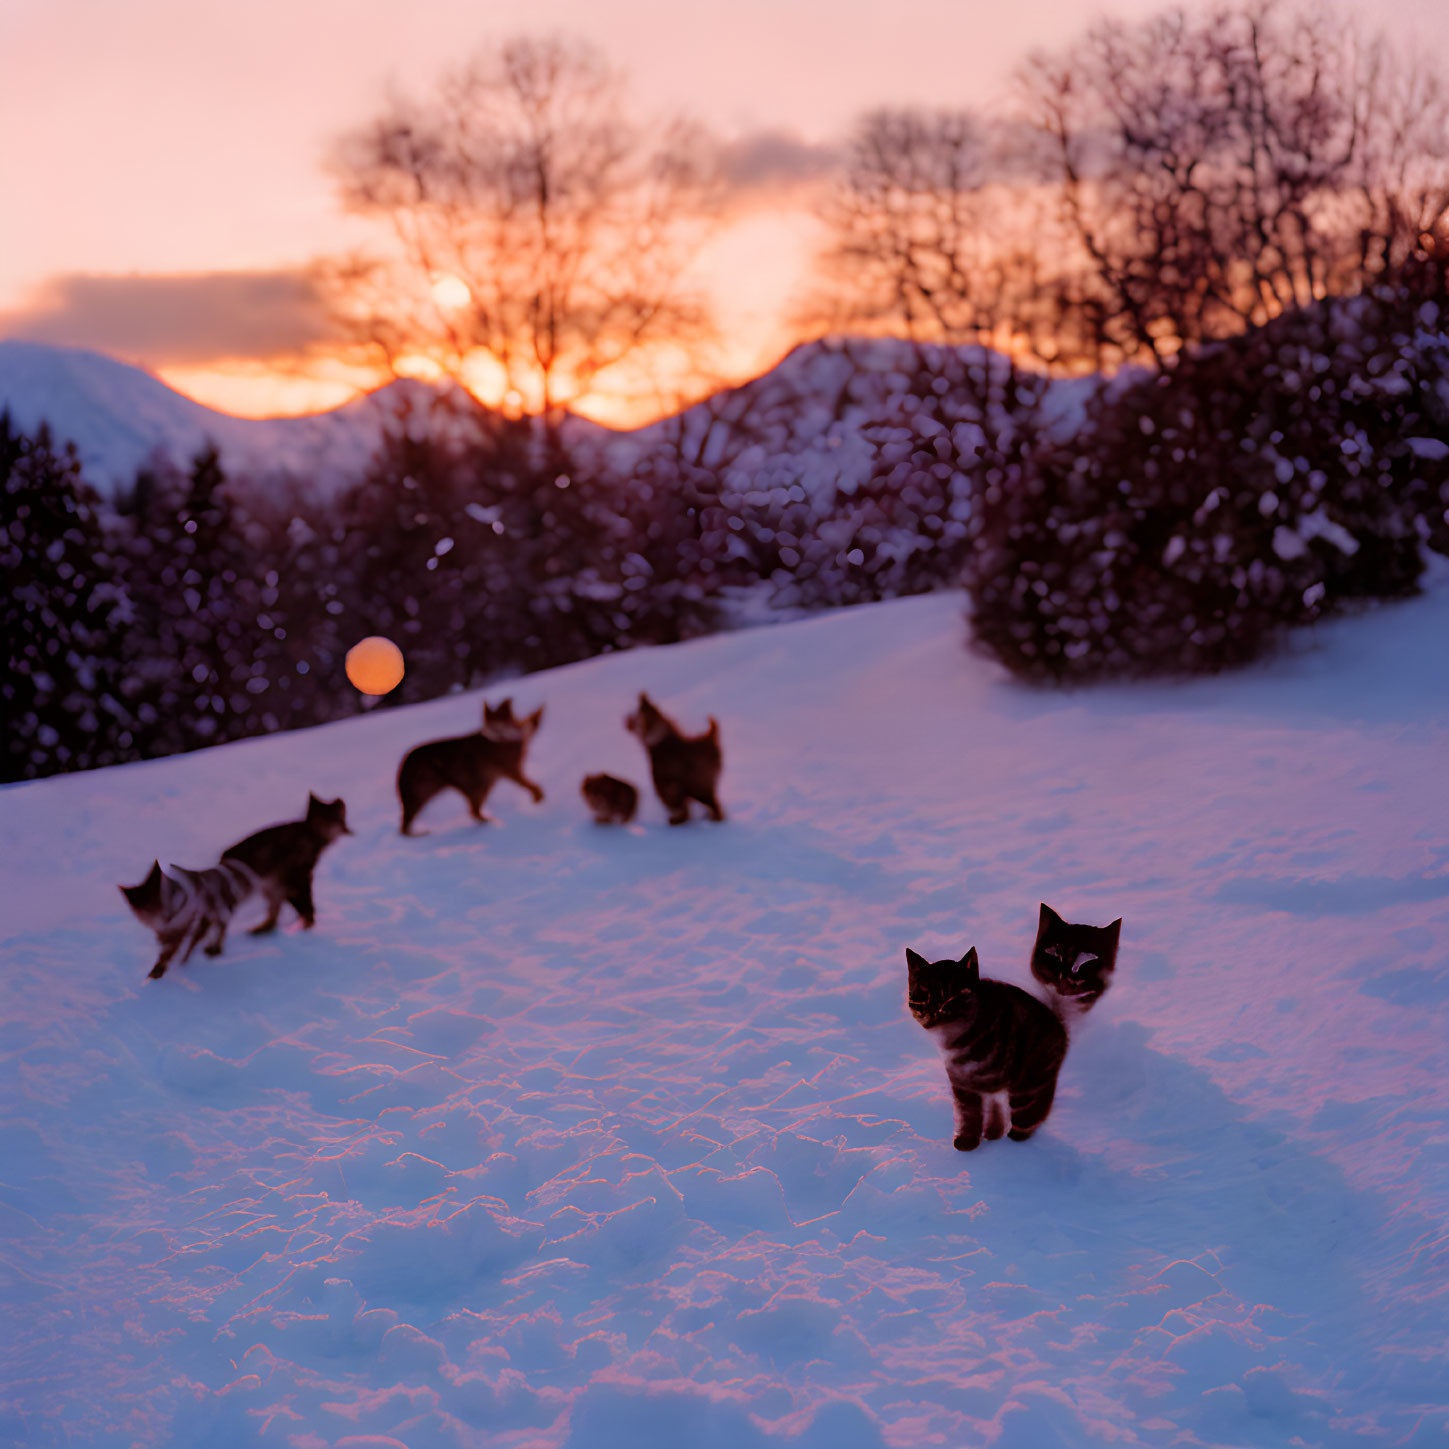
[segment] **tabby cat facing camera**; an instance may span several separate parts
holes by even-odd
[[[1067,1048],[1066,1029],[1049,1008],[1027,992],[1008,983],[980,977],[977,953],[973,946],[961,960],[927,961],[909,948],[906,953],[909,975],[908,1007],[915,1019],[934,1036],[943,1054],[955,1105],[954,1147],[963,1151],[975,1150],[983,1136],[992,1141],[1006,1133],[1013,1141],[1026,1141],[1047,1117],[1053,1101],[1058,1073]]]

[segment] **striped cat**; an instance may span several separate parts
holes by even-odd
[[[204,953],[212,957],[221,954],[228,924],[237,907],[257,889],[259,879],[241,862],[223,861],[218,866],[198,872],[171,865],[171,875],[164,874],[157,860],[141,884],[119,887],[136,917],[156,934],[161,949],[147,979],[160,979],[179,951],[181,965],[204,940]]]
[[[1066,1032],[1057,1017],[1035,997],[1011,984],[980,977],[975,947],[959,961],[928,962],[912,950],[906,952],[909,975],[908,1007],[915,1019],[935,1037],[943,1053],[955,1104],[955,1148],[973,1151],[983,1138],[997,1140],[1005,1130],[1013,1141],[1026,1141],[1047,1117],[1054,1097],[1058,1072],[1067,1048]]]

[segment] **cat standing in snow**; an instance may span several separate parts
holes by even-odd
[[[347,827],[345,804],[340,798],[327,803],[310,794],[305,818],[268,827],[233,845],[223,853],[221,865],[237,864],[247,869],[256,879],[257,886],[268,905],[268,916],[249,933],[257,936],[274,930],[283,903],[291,903],[307,930],[316,923],[311,880],[321,852],[342,835],[354,833]]]
[[[401,834],[410,836],[416,816],[436,794],[451,787],[465,796],[471,816],[481,824],[491,819],[482,812],[488,795],[499,778],[506,778],[528,790],[536,804],[544,800],[544,790],[524,774],[524,759],[528,745],[539,727],[545,710],[541,707],[522,720],[515,719],[511,697],[494,708],[485,702],[481,729],[471,734],[428,742],[415,747],[402,759],[397,778],[397,790],[402,809]]]
[[[605,773],[597,773],[586,776],[581,785],[581,792],[592,813],[596,824],[626,824],[632,821],[637,809],[638,791],[633,784]]]
[[[240,861],[224,861],[216,867],[194,872],[172,865],[170,875],[163,873],[158,860],[141,884],[119,887],[136,918],[155,933],[161,949],[147,979],[160,979],[179,951],[182,965],[203,940],[205,954],[215,957],[221,953],[228,924],[237,907],[253,893],[259,883],[255,874]]]
[[[718,722],[711,715],[708,730],[699,736],[685,736],[674,722],[655,706],[646,693],[641,692],[636,710],[625,718],[625,727],[642,741],[649,755],[653,785],[672,826],[689,821],[691,800],[703,804],[712,820],[723,821],[725,817],[717,798],[717,787],[722,765]]]
[[[1030,964],[1033,977],[1046,989],[1046,1001],[1069,1030],[1098,1001],[1109,985],[1114,970],[1122,922],[1119,918],[1103,928],[1066,922],[1044,902],[1040,906],[1039,926]]]
[[[1026,1141],[1047,1117],[1053,1101],[1058,1073],[1067,1048],[1067,1035],[1059,1019],[1039,1000],[1012,984],[980,977],[975,947],[960,960],[929,962],[909,948],[906,953],[909,975],[908,1007],[915,1019],[933,1035],[942,1051],[955,1105],[954,1147],[965,1152],[976,1149],[983,1136],[993,1141],[1006,1132],[1013,1141]]]

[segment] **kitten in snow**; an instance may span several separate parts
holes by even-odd
[[[522,719],[515,718],[511,697],[495,707],[484,703],[482,727],[474,733],[426,742],[407,752],[400,765],[397,778],[397,791],[401,806],[401,834],[411,835],[415,817],[432,798],[445,789],[454,788],[466,798],[471,816],[481,824],[491,819],[482,809],[493,786],[499,779],[509,779],[528,791],[536,804],[544,800],[544,790],[526,776],[523,768],[528,745],[541,723],[544,711],[542,706]]]
[[[634,818],[638,803],[638,789],[631,783],[606,773],[595,773],[584,778],[581,787],[581,792],[598,825],[627,824]]]
[[[1101,997],[1109,986],[1115,966],[1122,922],[1119,918],[1103,928],[1066,922],[1044,902],[1040,906],[1039,926],[1030,964],[1033,977],[1045,988],[1045,1000],[1069,1030]]]
[[[237,864],[252,872],[268,905],[268,916],[249,933],[257,936],[275,930],[282,904],[291,903],[307,930],[316,923],[312,889],[315,866],[322,852],[342,835],[354,833],[347,826],[345,803],[341,798],[326,803],[310,793],[305,818],[266,827],[223,851],[221,865]]]
[[[624,719],[625,728],[638,737],[648,753],[655,792],[667,811],[670,825],[688,823],[692,801],[704,806],[711,820],[722,821],[726,818],[716,795],[722,766],[719,725],[711,715],[708,730],[697,736],[685,736],[674,721],[662,712],[645,693],[640,693],[636,709]]]
[[[171,866],[172,875],[163,874],[158,860],[139,885],[119,887],[136,917],[156,933],[162,949],[148,976],[160,979],[179,952],[183,965],[202,941],[206,955],[220,955],[228,925],[236,909],[255,892],[261,894],[268,904],[268,915],[250,934],[262,934],[275,929],[282,904],[291,903],[307,929],[315,924],[311,877],[322,851],[343,834],[350,834],[343,800],[325,802],[310,794],[305,818],[268,827],[227,848],[217,866],[199,872]]]
[[[915,1019],[933,1035],[942,1051],[955,1105],[954,1147],[965,1152],[976,1149],[983,1137],[993,1141],[1006,1133],[1013,1141],[1026,1141],[1047,1117],[1053,1101],[1058,1073],[1067,1048],[1066,1029],[1049,1008],[1027,992],[1011,984],[981,977],[975,947],[960,960],[929,962],[910,949],[906,953],[909,975],[908,1008]]]
[[[205,955],[214,956],[221,954],[228,924],[236,908],[258,888],[258,877],[240,861],[225,861],[213,868],[195,872],[171,865],[171,876],[164,873],[156,860],[146,878],[137,885],[119,887],[136,917],[156,934],[161,950],[148,979],[160,979],[179,951],[182,965],[203,940]]]

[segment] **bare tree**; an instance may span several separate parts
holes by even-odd
[[[1079,252],[1072,304],[1091,325],[1103,361],[1146,355],[1162,361],[1194,341],[1236,333],[1327,295],[1355,291],[1437,238],[1442,246],[1449,195],[1449,112],[1442,83],[1425,67],[1397,58],[1383,40],[1368,41],[1320,7],[1296,9],[1268,0],[1248,6],[1218,5],[1209,10],[1172,9],[1142,22],[1101,21],[1067,53],[1033,56],[1020,77],[1030,117],[1050,145],[1048,170]]]
[[[850,138],[842,167],[822,210],[832,238],[819,260],[820,288],[799,319],[812,331],[886,333],[920,342],[973,343],[1047,364],[1079,364],[1090,349],[1091,328],[1082,311],[1081,266],[1071,267],[1078,246],[1045,179],[1049,162],[1039,135],[1015,117],[985,118],[970,110],[880,110],[861,117]]]
[[[595,384],[602,372],[652,346],[690,346],[708,335],[706,310],[685,284],[685,267],[699,236],[709,188],[704,149],[697,134],[681,123],[642,130],[621,109],[618,79],[593,48],[563,39],[518,38],[482,52],[425,99],[396,98],[378,119],[343,139],[333,163],[348,209],[386,224],[393,240],[388,255],[342,258],[327,270],[330,293],[355,332],[393,364],[407,352],[421,352],[461,382],[489,381],[514,411],[551,417]]]
[[[983,277],[985,192],[991,178],[993,138],[983,121],[966,111],[880,110],[862,117],[850,138],[841,175],[823,209],[833,240],[822,262],[835,287],[832,299],[838,321],[869,331],[890,330],[913,340],[962,340],[990,330],[996,317],[994,293]]]

